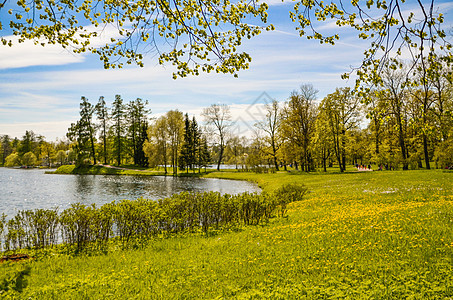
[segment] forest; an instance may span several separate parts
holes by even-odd
[[[325,170],[333,166],[343,172],[348,164],[370,165],[387,169],[450,168],[453,164],[453,84],[451,70],[446,66],[437,68],[437,72],[425,77],[418,73],[420,68],[410,71],[403,68],[386,68],[379,85],[357,92],[347,87],[339,88],[322,99],[318,99],[318,92],[312,84],[304,84],[290,93],[288,99],[264,104],[262,119],[255,121],[253,134],[247,137],[235,135],[232,130],[235,124],[228,105],[215,104],[203,109],[201,122],[178,110],[171,110],[157,118],[152,116],[148,101],[138,98],[127,103],[117,94],[110,108],[102,95],[94,105],[85,97],[80,98],[80,119],[69,127],[65,139],[50,142],[31,131],[26,131],[21,139],[5,135],[1,136],[0,156],[2,165],[9,167],[39,165],[53,167],[65,164],[86,165],[98,164],[133,165],[139,167],[164,168],[166,173],[176,174],[180,171],[199,170],[215,163],[218,170],[222,164],[234,165],[236,169],[258,171],[263,169],[276,170],[291,168],[304,171]]]

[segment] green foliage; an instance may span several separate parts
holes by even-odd
[[[5,235],[5,249],[10,250],[25,248],[38,248],[51,247],[57,243],[57,233],[59,222],[58,212],[55,210],[35,209],[37,210],[30,210],[20,211],[11,219],[7,223],[7,232]]]
[[[94,204],[89,206],[79,203],[72,204],[59,215],[55,210],[45,210],[41,209],[21,211],[7,222],[7,230],[5,242],[7,250],[15,250],[25,248],[43,249],[55,245],[58,239],[57,229],[61,229],[61,240],[66,244],[74,248],[75,254],[95,248],[105,249],[110,237],[115,236],[122,242],[123,246],[137,245],[137,241],[143,241],[162,234],[175,234],[201,231],[206,234],[213,230],[227,229],[242,225],[257,225],[270,220],[278,205],[283,212],[283,206],[293,200],[300,200],[302,187],[294,186],[289,186],[283,189],[278,198],[266,193],[258,194],[245,193],[238,195],[222,195],[217,192],[192,193],[184,192],[157,201],[144,199],[130,200],[109,203],[97,208]],[[296,190],[290,192],[291,187]]]
[[[36,165],[37,161],[37,159],[33,152],[28,152],[24,154],[22,158],[22,164],[26,166],[32,166]]]
[[[287,204],[294,202],[301,201],[306,193],[308,191],[306,187],[300,184],[293,183],[289,183],[283,185],[274,191],[274,196],[275,200],[279,206],[279,213],[282,217],[286,214],[287,210]]]
[[[28,283],[27,276],[29,276],[31,272],[31,266],[24,266],[20,265],[15,267],[11,268],[10,272],[7,273],[0,277],[0,296],[8,298],[8,296],[17,295],[17,293],[22,293],[25,288],[27,287]]]
[[[268,5],[264,3],[258,4],[245,1],[231,2],[227,0],[216,0],[208,2],[186,2],[182,1],[144,2],[130,0],[123,3],[120,10],[117,3],[104,2],[100,5],[88,2],[79,3],[71,0],[63,2],[40,2],[36,4],[21,2],[7,3],[11,8],[5,16],[7,20],[1,20],[0,27],[8,26],[19,43],[28,40],[38,41],[41,46],[57,43],[66,48],[70,48],[76,53],[90,52],[99,56],[105,68],[116,67],[121,68],[124,62],[143,66],[143,52],[155,51],[159,53],[158,61],[162,64],[168,62],[176,66],[177,70],[174,75],[183,77],[189,74],[197,75],[201,72],[235,73],[241,69],[246,69],[251,59],[249,54],[237,51],[243,39],[257,35],[264,29],[273,30],[272,24],[264,27],[248,24],[244,21],[250,17],[257,21],[266,22]],[[115,28],[116,37],[108,37],[108,41],[104,45],[96,46],[90,44],[90,40],[98,36],[102,28]],[[2,36],[0,41],[3,46],[12,46],[14,42]],[[5,3],[1,3],[0,10],[4,7]]]
[[[19,155],[16,153],[12,153],[6,157],[5,164],[6,167],[10,167],[19,166],[21,165],[21,161]]]

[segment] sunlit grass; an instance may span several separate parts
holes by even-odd
[[[273,219],[267,225],[244,227],[240,230],[211,235],[191,234],[155,239],[142,249],[112,250],[108,255],[76,256],[58,254],[19,264],[3,264],[0,268],[0,276],[11,274],[27,265],[31,267],[28,284],[21,293],[10,289],[9,294],[22,298],[97,299],[187,299],[214,298],[253,299],[267,298],[288,299],[338,298],[361,299],[447,299],[453,295],[453,173],[421,170],[407,172],[399,171],[302,174],[285,173],[263,174],[226,172],[212,173],[207,176],[237,179],[248,179],[257,182],[265,191],[272,191],[286,183],[304,183],[310,191],[305,200],[289,205],[288,218]]]

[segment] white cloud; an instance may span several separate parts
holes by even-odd
[[[16,137],[20,138],[24,135],[26,130],[32,130],[36,134],[42,135],[49,141],[54,141],[58,138],[64,138],[65,133],[70,126],[71,122],[73,122],[76,120],[66,120],[64,121],[59,121],[37,122],[22,122],[10,124],[0,124],[0,135],[6,134],[12,137]]]
[[[71,47],[65,48],[58,44],[49,44],[44,40],[37,40],[36,42],[32,40],[26,40],[21,43],[18,42],[19,38],[16,36],[5,36],[4,39],[12,41],[13,47],[1,46],[2,54],[0,57],[0,69],[21,68],[35,66],[47,66],[64,65],[74,63],[79,63],[84,62],[86,58],[86,54],[76,54],[72,52]],[[97,32],[97,37],[92,38],[90,41],[90,45],[94,47],[99,47],[111,43],[111,38],[119,38],[120,36],[116,27],[112,25],[104,26],[101,24],[98,28],[93,25],[84,27],[84,30],[90,32]]]

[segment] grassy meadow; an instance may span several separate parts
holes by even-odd
[[[58,251],[35,254],[36,259],[17,263],[1,263],[0,268],[0,298],[27,299],[341,299],[448,299],[453,296],[453,172],[438,170],[416,170],[410,171],[352,172],[341,174],[332,171],[327,173],[288,173],[262,174],[231,172],[213,172],[204,176],[255,181],[266,191],[272,192],[285,183],[303,183],[309,191],[304,200],[290,204],[286,217],[271,219],[267,224],[256,226],[245,226],[235,230],[212,232],[207,236],[201,233],[174,235],[151,240],[146,245],[124,249],[112,242],[108,254],[92,253],[74,256]]]

